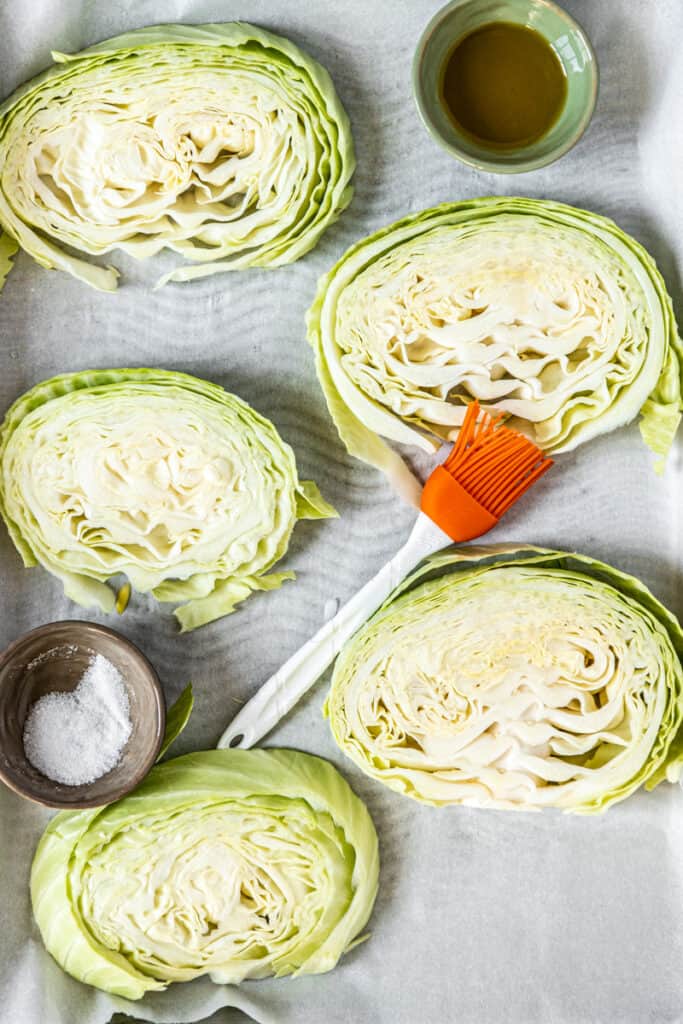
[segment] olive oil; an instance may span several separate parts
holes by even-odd
[[[445,62],[441,80],[442,101],[459,130],[480,144],[495,150],[519,148],[537,141],[553,126],[564,105],[567,94],[567,82],[562,65],[551,46],[544,37],[534,30],[521,25],[505,22],[494,22],[477,28],[457,42]]]

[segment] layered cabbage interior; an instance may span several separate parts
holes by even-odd
[[[238,984],[243,980],[295,974],[319,974],[332,970],[342,955],[361,939],[377,893],[379,862],[377,835],[367,809],[331,764],[297,750],[205,750],[158,764],[134,791],[106,808],[62,813],[51,819],[38,846],[31,870],[31,895],[34,914],[46,948],[66,972],[85,983],[132,1000],[204,974],[218,984]]]
[[[664,628],[643,605],[598,579],[554,568],[499,566],[478,573],[451,575],[421,585],[388,606],[349,643],[337,665],[327,706],[334,734],[341,747],[367,772],[396,789],[430,803],[525,809],[549,806],[575,809],[628,793],[640,783],[670,707],[678,657]]]
[[[118,272],[82,261],[70,250],[95,255],[119,249],[140,260],[170,248],[194,264],[171,271],[160,280],[183,280],[245,266],[275,266],[295,260],[314,245],[324,228],[337,217],[351,199],[350,180],[355,164],[349,123],[326,70],[287,40],[243,23],[200,26],[170,25],[137,30],[71,56],[54,54],[58,65],[20,89],[0,107],[0,222],[38,262],[66,270],[98,288],[114,290]]]
[[[199,63],[190,49],[181,50],[172,61],[161,52],[150,60],[144,53],[87,69],[69,79],[68,106],[63,100],[37,106],[25,122],[15,118],[7,135],[7,157],[1,177],[18,216],[63,242],[96,254],[119,246],[139,257],[150,256],[167,246],[194,258],[211,256],[269,242],[297,217],[297,197],[307,176],[307,151],[313,146],[299,112],[284,91],[242,62],[231,68],[218,48],[211,67],[205,65],[211,51]]]
[[[135,588],[148,591],[168,579],[183,579],[209,568],[225,576],[236,575],[244,565],[256,572],[274,560],[295,522],[293,457],[270,426],[236,398],[219,404],[199,394],[145,384],[127,393],[126,386],[114,385],[103,391],[60,396],[25,416],[8,441],[2,465],[6,508],[13,521],[21,526],[42,562],[54,568],[106,577],[125,572]]]
[[[123,955],[138,969],[163,982],[186,980],[210,972],[215,981],[228,984],[296,970],[328,937],[352,900],[354,853],[328,813],[315,813],[305,800],[253,797],[183,809],[171,816],[146,815],[145,820],[112,833],[90,850],[87,862],[79,862],[70,879],[84,921],[96,942]]]
[[[184,603],[173,611],[183,630],[190,630],[230,613],[255,590],[273,590],[295,575],[291,571],[267,572],[285,553],[297,519],[319,519],[337,515],[311,481],[299,481],[292,449],[283,442],[273,424],[240,399],[209,382],[179,372],[143,369],[82,371],[42,382],[21,396],[9,410],[0,429],[0,510],[26,567],[41,564],[61,580],[67,595],[79,604],[109,612],[119,607],[111,586],[122,573],[137,591],[150,592],[160,601]]]
[[[640,281],[618,252],[581,230],[531,217],[504,213],[487,221],[436,225],[386,250],[348,279],[338,296],[334,337],[342,370],[363,393],[411,425],[453,440],[471,399],[512,416],[511,424],[527,433],[545,450],[564,447],[583,425],[608,411],[627,390],[634,409],[641,408],[656,380],[663,354],[651,340],[653,326],[647,298]]]

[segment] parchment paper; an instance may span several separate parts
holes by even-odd
[[[314,478],[343,515],[339,522],[300,524],[283,567],[297,569],[299,580],[276,593],[254,596],[236,614],[186,637],[177,635],[170,611],[137,596],[115,627],[142,646],[160,672],[170,701],[193,679],[197,708],[176,752],[213,746],[236,709],[322,622],[336,600],[345,600],[406,538],[414,514],[393,495],[379,474],[348,458],[336,436],[316,381],[302,322],[318,277],[354,240],[401,215],[452,198],[508,193],[560,199],[612,216],[646,245],[658,260],[681,315],[683,101],[683,6],[679,0],[565,0],[591,36],[600,61],[601,87],[596,115],[583,141],[557,164],[525,176],[497,176],[468,169],[444,153],[421,127],[411,96],[410,65],[415,44],[439,0],[310,0],[0,0],[0,91],[3,95],[48,64],[50,48],[71,52],[124,30],[164,21],[248,20],[288,35],[328,66],[352,120],[359,162],[354,203],[311,255],[287,269],[222,276],[152,293],[151,284],[175,261],[169,257],[138,266],[117,254],[108,258],[124,272],[118,294],[100,294],[60,273],[48,273],[21,254],[0,299],[0,405],[3,411],[22,390],[53,374],[90,367],[149,365],[184,370],[218,381],[270,417],[297,452],[302,476]],[[365,778],[336,750],[321,714],[325,680],[267,741],[299,747],[332,759],[367,802],[379,831],[383,864],[371,937],[328,976],[245,984],[238,990],[202,982],[180,985],[133,1006],[70,980],[43,951],[31,917],[27,881],[34,846],[49,815],[0,787],[0,1021],[4,1024],[103,1024],[116,1011],[159,1022],[198,1021],[224,1006],[239,1007],[260,1024],[554,1024],[683,1021],[683,794],[677,786],[637,794],[599,819],[421,807]],[[680,453],[671,458],[665,478],[654,476],[651,459],[633,427],[586,446],[557,465],[491,536],[586,551],[640,576],[662,601],[681,613]],[[23,571],[4,529],[0,529],[0,644],[43,622],[66,617],[99,618],[72,605],[44,570]],[[236,1010],[224,1010],[215,1020],[245,1020]]]

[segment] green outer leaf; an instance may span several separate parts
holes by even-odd
[[[320,948],[312,949],[304,962],[298,964],[293,974],[328,972],[352,944],[370,916],[377,889],[379,858],[376,832],[366,808],[331,764],[311,755],[289,750],[211,750],[183,756],[156,766],[132,794],[102,809],[59,813],[48,825],[38,845],[31,872],[31,895],[34,914],[46,948],[67,972],[84,982],[130,999],[140,999],[146,992],[162,989],[166,986],[140,970],[123,955],[101,945],[89,929],[72,894],[72,876],[78,862],[87,859],[89,850],[103,845],[111,837],[134,823],[142,826],[148,816],[170,818],[183,809],[260,796],[306,802],[315,814],[329,814],[353,851],[353,896]]]
[[[303,497],[316,501],[312,483],[298,481],[293,451],[279,438],[272,423],[241,400],[213,383],[180,372],[143,368],[122,368],[107,370],[89,370],[57,376],[38,384],[17,399],[9,409],[0,428],[0,467],[3,461],[8,443],[26,415],[54,400],[78,391],[142,384],[181,389],[183,393],[196,394],[220,404],[229,403],[242,410],[251,422],[272,434],[292,472],[292,521],[273,557],[256,571],[246,571],[238,577],[223,578],[218,571],[198,573],[186,579],[167,579],[157,586],[143,588],[138,584],[137,589],[149,590],[161,602],[189,602],[174,612],[184,632],[231,613],[237,605],[256,590],[273,590],[295,575],[291,572],[264,574],[285,554],[296,518],[300,518],[300,503]],[[64,571],[54,564],[46,564],[47,568],[62,581],[66,595],[84,607],[97,607],[108,614],[114,611],[116,595],[107,584],[108,575],[104,573],[90,575]],[[0,481],[0,512],[25,566],[30,567],[46,562],[46,555],[35,549],[39,538],[25,536],[19,525],[12,520]],[[337,515],[333,509],[319,496],[315,518]]]
[[[175,610],[174,614],[181,627],[181,632],[187,632],[232,613],[236,607],[256,591],[271,591],[278,588],[286,581],[296,579],[295,574],[292,570],[260,576],[245,576],[238,579],[230,579],[217,582],[209,597],[195,599]],[[162,600],[156,590],[155,595]]]
[[[184,730],[193,710],[194,700],[192,683],[188,683],[178,698],[167,712],[166,719],[166,726],[161,748],[156,761],[160,761],[174,741]]]
[[[312,481],[300,481],[296,495],[296,504],[297,518],[315,520],[329,518],[338,518],[338,514],[335,508],[323,498],[316,484]]]
[[[315,352],[317,372],[333,421],[348,452],[386,473],[395,487],[410,503],[418,504],[419,484],[399,455],[378,436],[433,452],[440,442],[424,423],[405,420],[364,392],[342,369],[335,339],[339,300],[343,291],[364,269],[388,255],[399,244],[443,226],[483,222],[507,213],[583,230],[601,245],[609,246],[624,260],[652,299],[659,322],[650,343],[661,343],[662,355],[649,400],[642,405],[641,431],[647,444],[663,459],[670,448],[682,410],[683,346],[676,325],[671,299],[654,261],[644,248],[606,217],[560,203],[518,197],[488,197],[442,204],[407,216],[355,243],[319,282],[316,296],[307,316],[308,339]],[[596,419],[583,421],[555,451],[567,451],[600,434],[629,422],[639,414],[626,388],[610,408]]]
[[[180,267],[161,278],[159,286],[169,281],[186,281],[216,273],[254,266],[275,267],[295,261],[313,248],[326,228],[336,221],[351,200],[353,192],[350,182],[356,165],[349,119],[337,95],[328,71],[286,38],[242,22],[199,25],[162,24],[127,32],[72,55],[53,52],[54,66],[18,88],[0,107],[0,166],[4,137],[13,119],[55,94],[68,107],[68,89],[81,75],[105,65],[114,67],[123,61],[144,58],[154,67],[154,54],[192,54],[201,74],[202,56],[215,61],[214,50],[225,50],[225,60],[233,59],[274,81],[280,92],[289,92],[289,100],[298,110],[300,119],[308,119],[315,134],[318,152],[308,154],[310,166],[317,176],[306,184],[296,222],[282,226],[282,232],[267,245],[253,249],[247,248],[225,260],[203,245],[169,245],[200,265]],[[42,267],[63,270],[99,290],[112,291],[117,287],[118,270],[95,265],[68,252],[41,231],[21,219],[0,184],[0,223]],[[81,247],[74,237],[71,247],[91,252],[84,239]]]
[[[18,243],[8,234],[0,230],[0,290],[1,290],[11,269],[13,264],[13,259],[19,248]]]
[[[336,389],[323,350],[320,323],[320,314],[325,296],[327,282],[331,281],[335,268],[319,281],[317,296],[306,317],[308,339],[314,350],[317,375],[327,403],[329,411],[340,438],[351,455],[374,466],[387,475],[395,489],[407,503],[419,509],[422,490],[422,484],[412,473],[400,455],[356,417]],[[435,450],[436,445],[432,445],[429,450]]]
[[[641,785],[650,790],[665,780],[674,783],[679,781],[683,770],[683,632],[679,621],[637,578],[589,556],[573,552],[558,551],[535,546],[510,543],[447,548],[425,559],[416,570],[400,583],[375,615],[364,625],[339,656],[323,711],[324,716],[329,718],[333,735],[340,747],[363,770],[368,772],[368,764],[353,750],[345,747],[332,710],[335,687],[340,685],[357,640],[385,618],[392,618],[397,601],[406,600],[419,588],[450,574],[473,577],[502,566],[532,566],[564,570],[603,582],[646,610],[665,632],[679,659],[675,665],[665,666],[667,691],[665,713],[657,739],[648,759],[637,776],[617,790],[606,792],[600,797],[571,809],[574,813],[596,813],[625,798]],[[398,779],[381,780],[402,793],[404,788]]]

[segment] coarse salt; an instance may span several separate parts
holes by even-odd
[[[132,729],[127,691],[121,675],[117,668],[99,653],[91,661],[75,689],[70,692],[53,692],[42,697],[30,708],[24,727],[23,740],[26,757],[35,768],[53,781],[72,786],[94,782],[117,765]]]

